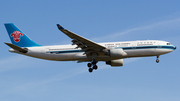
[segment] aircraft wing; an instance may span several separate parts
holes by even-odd
[[[83,52],[84,50],[86,55],[87,55],[94,52],[97,53],[103,54],[102,53],[102,51],[107,48],[94,42],[90,40],[76,34],[67,30],[68,29],[65,29],[61,26],[58,24],[57,25],[58,29],[64,33],[65,34],[72,39],[73,45],[77,44],[75,45],[79,46],[76,48],[81,48]]]

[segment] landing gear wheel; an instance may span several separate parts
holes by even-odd
[[[87,66],[90,67],[93,65],[90,63],[88,63]]]
[[[156,62],[159,63],[159,59],[156,59]]]
[[[89,69],[90,74],[93,70],[93,68],[89,68]]]
[[[93,69],[97,70],[98,68],[96,64],[95,66],[94,64]]]
[[[94,58],[89,64],[88,62],[87,66],[90,68],[88,70],[90,73],[94,71],[92,70],[97,70],[98,68],[96,64],[97,64],[97,60],[96,62]]]

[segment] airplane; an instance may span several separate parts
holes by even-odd
[[[12,43],[4,43],[7,45],[12,48],[8,50],[13,53],[16,53],[32,57],[37,58],[56,61],[77,61],[78,63],[83,62],[88,62],[87,65],[89,69],[88,70],[90,73],[98,69],[97,62],[102,61],[109,65],[113,67],[119,66],[123,66],[123,59],[127,58],[136,57],[144,57],[155,56],[157,57],[156,62],[159,63],[159,56],[165,54],[169,53],[175,50],[176,46],[172,45],[170,42],[158,40],[151,40],[131,41],[117,42],[97,43],[92,41],[88,39],[74,33],[68,30],[63,28],[61,25],[57,24],[58,29],[70,38],[72,39],[72,45],[60,45],[46,46],[40,45],[31,40],[28,36],[12,23],[4,23],[5,27],[8,33],[10,39]]]

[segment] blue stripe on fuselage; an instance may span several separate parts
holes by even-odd
[[[175,46],[171,45],[158,45],[154,46],[143,46],[129,47],[115,47],[115,49],[119,49],[122,48],[124,50],[132,50],[145,49],[155,49],[153,48],[160,49],[167,49],[174,50],[177,48]],[[52,53],[50,54],[54,53],[56,54],[67,53],[76,53],[83,52],[85,51],[77,50],[66,50],[62,51],[48,51],[45,53]]]
[[[167,49],[174,50],[177,48],[175,46],[171,45],[158,45],[154,46],[142,46],[128,47],[116,47],[115,49],[123,48],[121,49],[125,50],[129,50],[142,49],[155,49],[153,48],[160,49]]]
[[[58,54],[65,53],[72,53],[83,52],[85,51],[77,50],[66,50],[62,51],[49,51],[45,53],[52,53],[50,54],[54,53]]]

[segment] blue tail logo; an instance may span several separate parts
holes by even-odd
[[[9,36],[12,43],[13,44],[20,47],[29,47],[42,46],[38,44],[33,41],[24,33],[12,23],[7,23],[5,24],[4,24],[8,33]]]

